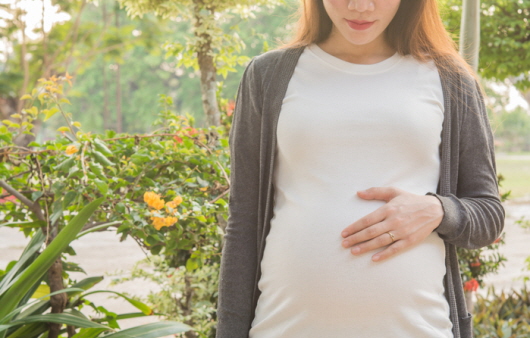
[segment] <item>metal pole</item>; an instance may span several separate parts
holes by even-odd
[[[475,71],[477,71],[479,57],[480,35],[480,0],[463,0],[463,5],[461,25],[460,36],[460,47],[459,47],[461,56],[468,62]]]

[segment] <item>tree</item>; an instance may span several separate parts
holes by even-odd
[[[480,59],[478,65],[478,73],[486,79],[492,79],[500,81],[508,79],[522,92],[527,92],[530,88],[530,48],[530,0],[483,0],[480,4],[481,21],[480,34]],[[444,0],[441,4],[444,13],[444,22],[449,31],[458,36],[460,29],[462,10],[462,0]]]
[[[192,22],[190,35],[185,44],[178,42],[168,45],[168,52],[180,59],[181,64],[199,69],[201,77],[201,87],[203,108],[209,125],[220,125],[220,115],[216,96],[217,90],[217,83],[216,74],[219,73],[225,76],[230,71],[234,71],[234,66],[247,62],[247,58],[235,54],[240,52],[243,46],[233,26],[231,33],[224,33],[220,26],[234,14],[246,17],[251,16],[251,10],[260,5],[275,5],[280,0],[257,0],[253,1],[245,0],[118,0],[132,17],[141,16],[147,13],[152,12],[163,18],[177,19]]]
[[[127,50],[137,39],[130,37],[130,26],[123,26],[118,29],[108,30],[103,26],[97,25],[92,22],[83,22],[82,17],[89,4],[88,0],[76,0],[72,1],[56,0],[50,2],[58,12],[70,15],[71,19],[63,22],[48,22],[45,4],[50,1],[38,0],[32,5],[42,9],[41,20],[33,31],[35,37],[28,36],[28,13],[21,6],[19,1],[0,5],[0,10],[5,18],[4,24],[0,29],[0,34],[4,39],[6,46],[4,54],[3,71],[0,75],[0,95],[3,103],[0,107],[0,114],[2,119],[9,119],[11,115],[20,113],[23,105],[19,98],[34,89],[39,78],[68,73],[73,74],[83,69],[102,53]],[[34,125],[34,129],[17,138],[18,144],[25,145],[32,141],[35,135],[40,129],[42,121],[38,120]],[[51,29],[46,28],[51,25]]]

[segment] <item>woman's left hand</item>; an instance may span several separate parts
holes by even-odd
[[[372,256],[372,261],[381,261],[423,241],[442,221],[444,214],[440,201],[435,196],[413,194],[403,190],[391,187],[375,187],[362,191],[357,192],[358,196],[366,200],[381,200],[388,203],[346,227],[341,234],[343,238],[342,247],[351,248],[352,254],[359,255],[388,245],[388,247]]]

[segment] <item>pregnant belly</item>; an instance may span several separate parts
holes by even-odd
[[[328,324],[350,322],[353,316],[358,320],[372,320],[373,314],[387,311],[391,314],[409,307],[417,312],[423,308],[431,311],[436,308],[446,312],[447,308],[443,292],[444,263],[445,253],[444,243],[436,233],[432,233],[421,243],[387,260],[380,262],[371,262],[371,257],[380,249],[357,256],[352,255],[349,250],[342,247],[340,233],[344,227],[357,219],[328,213],[323,217],[321,212],[316,212],[311,215],[292,212],[278,212],[271,222],[271,230],[267,238],[265,250],[261,265],[262,273],[258,286],[262,293],[258,305],[257,316],[283,312],[283,314],[304,312],[311,321],[322,321]],[[362,215],[370,211],[365,210]]]

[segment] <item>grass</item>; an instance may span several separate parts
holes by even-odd
[[[496,159],[497,165],[497,172],[503,176],[505,180],[501,184],[501,192],[505,192],[511,190],[510,198],[512,199],[525,197],[530,197],[530,153],[519,153],[515,154],[499,154]]]

